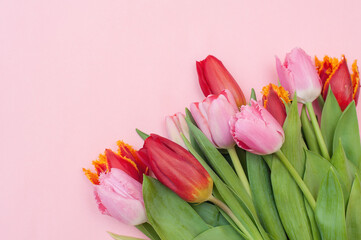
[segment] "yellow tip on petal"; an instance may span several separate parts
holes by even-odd
[[[356,59],[352,65],[352,71],[353,73],[351,75],[352,84],[353,88],[353,99],[355,99],[356,94],[360,84],[360,80],[358,67],[357,65],[357,61]]]
[[[95,173],[94,173],[88,169],[83,168],[83,171],[86,176],[93,184],[98,185],[99,185],[99,176]]]
[[[289,92],[285,90],[282,86],[277,86],[273,84],[269,84],[269,85],[263,87],[261,93],[266,97],[264,101],[264,105],[265,109],[267,105],[267,100],[268,100],[267,96],[268,96],[271,89],[272,86],[273,91],[275,91],[279,98],[285,103],[289,103],[290,101],[289,96]]]
[[[108,162],[106,157],[105,154],[99,154],[99,155],[98,159],[92,162],[92,163],[96,170],[98,175],[99,175],[104,172],[105,173],[109,172],[110,169],[109,168]]]
[[[136,156],[136,151],[131,145],[127,144],[120,140],[119,141],[118,139],[117,144],[119,148],[118,151],[119,155],[123,155],[121,151],[123,149],[124,149],[128,150],[131,154],[132,156],[136,157],[137,155]]]

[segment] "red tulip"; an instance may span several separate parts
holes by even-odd
[[[346,108],[353,99],[357,105],[360,88],[360,82],[359,73],[356,60],[353,62],[352,69],[353,73],[350,75],[345,56],[343,55],[340,62],[337,58],[330,58],[327,56],[325,56],[322,62],[316,57],[315,59],[316,67],[323,84],[322,94],[324,99],[326,99],[328,91],[329,86],[331,86],[333,94],[334,94],[342,110]]]
[[[140,161],[136,151],[130,146],[120,141],[118,143],[119,149],[119,153],[114,153],[111,149],[106,149],[104,154],[99,154],[99,159],[92,162],[96,170],[96,173],[86,169],[83,170],[85,174],[94,185],[94,192],[98,207],[101,213],[111,216],[126,224],[133,225],[141,224],[147,221],[142,194],[142,183],[143,174],[148,172],[148,168]]]
[[[195,203],[200,203],[208,200],[212,193],[213,182],[209,174],[199,162],[185,149],[179,145],[167,139],[154,134],[151,134],[145,141],[143,149],[141,150],[142,155],[147,154],[147,159],[150,170],[154,173],[158,180],[177,194],[183,199],[188,202]]]
[[[206,98],[209,94],[220,94],[223,90],[227,89],[231,92],[235,99],[238,106],[245,105],[246,101],[243,93],[241,89],[235,80],[232,76],[224,66],[220,60],[213,56],[209,55],[207,58],[202,61],[196,63],[199,81],[202,90]]]
[[[275,85],[270,83],[270,84],[262,88],[263,99],[262,97],[264,108],[270,112],[271,114],[280,124],[282,126],[287,116],[285,105],[286,104],[290,102],[289,97],[288,98],[289,94],[283,87],[279,87]]]

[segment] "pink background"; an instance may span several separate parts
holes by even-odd
[[[137,127],[147,132],[165,133],[163,121],[165,115],[181,111],[193,101],[202,100],[194,63],[212,53],[221,59],[239,83],[248,99],[252,85],[259,93],[262,86],[270,82],[276,83],[275,54],[282,57],[295,46],[303,47],[309,54],[339,56],[344,52],[350,61],[361,57],[360,30],[360,1],[206,1],[72,0],[0,0],[0,177],[0,227],[1,239],[33,239],[42,240],[85,239],[89,240],[110,239],[106,231],[141,237],[140,232],[98,212],[92,193],[92,186],[82,173],[82,167],[90,167],[92,161],[107,147],[114,147],[117,140],[122,139],[139,149],[141,142],[133,129]]]

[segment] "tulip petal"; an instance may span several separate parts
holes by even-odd
[[[279,58],[276,55],[276,67],[280,83],[290,94],[290,95],[292,99],[295,91],[295,87],[293,75],[281,62]]]
[[[190,110],[195,121],[196,121],[197,125],[201,130],[213,144],[214,144],[208,123],[208,119],[207,114],[204,109],[204,106],[203,108],[204,103],[192,103],[190,106]]]
[[[131,177],[129,176],[123,171],[119,169],[112,169],[109,173],[100,175],[100,185],[95,186],[95,195],[99,204],[99,208],[103,213],[113,217],[126,224],[133,225],[137,225],[143,223],[147,220],[146,218],[142,194],[142,185]]]
[[[348,68],[346,58],[343,56],[340,62],[335,71],[331,74],[329,78],[326,82],[323,91],[323,95],[325,99],[328,91],[328,87],[331,86],[332,91],[336,98],[340,106],[342,111],[346,108],[353,99],[353,90],[352,86],[351,77]]]
[[[221,95],[213,101],[209,108],[209,126],[212,132],[212,138],[216,146],[220,148],[229,148],[234,147],[235,143],[232,136],[230,132],[229,122],[231,117],[235,114],[235,110],[228,102],[225,96]]]
[[[207,172],[199,162],[186,150],[179,145],[167,139],[154,134],[153,134],[144,142],[144,147],[147,151],[149,159],[149,164],[150,168],[157,178],[161,182],[179,195],[183,199],[189,202],[202,202],[208,199],[211,193],[213,185],[212,180]]]
[[[135,163],[128,158],[123,156],[121,156],[115,153],[111,150],[110,149],[106,149],[105,151],[105,155],[108,163],[109,168],[115,168],[120,169],[127,173],[127,174],[135,179],[140,182],[141,180],[140,176],[139,171]]]

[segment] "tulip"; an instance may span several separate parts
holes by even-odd
[[[165,120],[167,133],[168,134],[168,138],[173,141],[185,148],[187,147],[185,145],[180,134],[182,133],[188,140],[190,139],[188,126],[185,120],[185,118],[184,114],[179,112],[180,113],[175,114],[171,116],[167,116]]]
[[[147,221],[142,194],[142,184],[140,183],[120,169],[113,168],[107,173],[99,175],[99,184],[95,186],[94,192],[98,205],[99,209],[102,213],[110,216],[128,225],[138,225]]]
[[[214,145],[218,148],[224,148],[228,149],[233,147],[235,143],[230,133],[229,122],[230,118],[239,110],[232,95],[229,90],[224,90],[218,95],[210,95],[202,102],[192,103],[190,106],[190,110],[192,115],[198,126],[201,130]]]
[[[287,116],[285,105],[286,104],[290,102],[289,97],[288,99],[289,94],[283,87],[279,87],[273,84],[269,84],[262,89],[263,98],[262,99],[264,108],[276,119],[281,126],[282,126]]]
[[[148,167],[143,164],[140,159],[137,152],[130,146],[118,140],[119,149],[118,154],[107,148],[104,153],[99,155],[99,159],[93,162],[96,172],[86,169],[83,170],[88,179],[94,184],[94,192],[98,207],[101,213],[111,216],[126,224],[133,225],[137,225],[147,221],[146,217],[144,204],[142,196],[142,184],[143,174],[148,174]]]
[[[279,58],[276,56],[276,65],[279,79],[282,85],[286,90],[290,92],[292,99],[296,91],[299,102],[303,103],[312,102],[320,95],[322,88],[320,77],[317,73],[314,63],[312,61],[310,56],[305,53],[302,49],[298,48],[294,48],[291,52],[286,55],[285,62],[282,64]]]
[[[142,152],[147,154],[149,168],[154,174],[158,180],[177,194],[184,200],[191,203],[200,203],[206,201],[211,197],[213,185],[213,181],[208,173],[200,163],[185,149],[179,145],[167,139],[154,134],[152,134],[145,140]]]
[[[197,62],[196,64],[199,81],[202,90],[206,98],[209,94],[219,94],[225,89],[229,89],[233,95],[238,106],[245,105],[246,101],[243,93],[241,89],[235,80],[232,76],[224,66],[220,60],[213,56],[209,55],[207,58],[202,61]]]
[[[360,84],[359,73],[357,65],[357,61],[355,60],[352,66],[353,73],[350,75],[345,56],[342,56],[340,61],[336,58],[330,58],[327,56],[325,56],[322,62],[316,57],[315,59],[316,67],[318,71],[320,77],[323,84],[322,95],[324,99],[326,99],[328,91],[329,86],[331,86],[333,94],[334,94],[338,102],[341,109],[344,110],[349,104],[353,99],[357,105],[360,88]]]
[[[241,111],[231,118],[230,123],[231,133],[238,146],[252,153],[260,155],[266,155],[279,151],[285,139],[284,132],[281,126],[273,116],[263,107],[253,100],[251,100],[251,106],[241,106]]]

